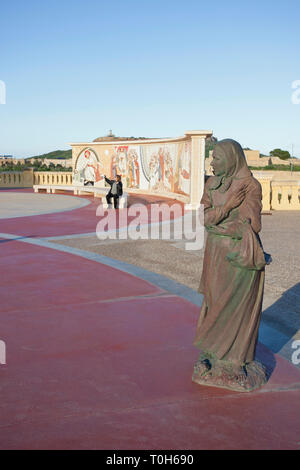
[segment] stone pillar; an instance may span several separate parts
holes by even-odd
[[[77,159],[80,153],[84,147],[81,145],[71,145],[72,147],[72,181],[74,177],[74,172]]]
[[[300,182],[298,181],[297,183],[295,182],[292,187],[291,194],[291,210],[300,210],[300,198],[299,200],[300,192]]]
[[[195,210],[199,207],[203,192],[204,188],[205,178],[205,138],[212,135],[212,131],[199,131],[186,131],[185,135],[191,137],[191,175],[190,198],[190,203],[185,207],[191,210]]]
[[[83,147],[78,145],[79,146],[74,145],[73,147],[72,145],[72,162],[73,172],[74,172],[76,161]]]
[[[282,191],[280,185],[276,184],[276,182],[272,181],[272,183],[271,187],[272,191],[271,206],[272,210],[280,210],[279,194],[281,194],[281,198],[282,196]]]
[[[269,212],[271,209],[271,183],[272,177],[263,175],[264,176],[256,176],[262,187],[262,211],[265,212]]]
[[[22,181],[21,186],[26,187],[33,187],[34,181],[34,176],[33,169],[28,169],[30,170],[24,170],[22,174]]]

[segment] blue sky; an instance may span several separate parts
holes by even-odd
[[[19,1],[0,2],[0,79],[6,83],[6,105],[0,105],[0,152],[20,156],[31,156],[58,149],[67,149],[69,142],[89,141],[112,130],[116,135],[156,137],[178,136],[191,129],[212,129],[219,139],[230,137],[237,140],[243,145],[267,153],[276,147],[290,150],[294,143],[294,154],[300,157],[300,105],[292,104],[292,82],[300,79],[300,1],[220,1],[206,2],[199,0],[112,0],[108,1],[84,0]]]

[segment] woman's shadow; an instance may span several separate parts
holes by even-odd
[[[271,375],[276,365],[276,360],[274,354],[279,353],[300,329],[300,283],[298,283],[291,288],[285,291],[277,301],[263,311],[259,332],[259,343],[257,349],[256,358],[267,367],[269,375]],[[291,356],[285,356],[282,354],[286,359],[291,360]]]
[[[33,238],[37,236],[35,235],[32,235],[28,236],[21,236],[14,238],[1,239],[0,242],[0,244],[3,243],[11,242],[21,240],[23,240],[27,238]]]

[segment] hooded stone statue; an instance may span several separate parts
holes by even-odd
[[[199,290],[204,297],[198,322],[194,345],[202,351],[194,370],[193,379],[196,383],[223,387],[247,392],[262,385],[266,380],[265,367],[254,361],[261,314],[266,260],[258,234],[261,229],[262,192],[260,183],[253,177],[247,165],[244,153],[239,143],[228,138],[219,142],[214,149],[212,165],[215,176],[210,177],[206,183],[201,203],[204,207],[204,223],[208,234],[205,249],[202,273]]]

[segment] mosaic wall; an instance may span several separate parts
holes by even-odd
[[[142,189],[153,192],[172,192],[185,195],[190,195],[191,159],[191,142],[189,142],[136,145],[132,144],[128,145],[115,145],[99,146],[93,149],[89,147],[82,150],[79,155],[76,161],[74,173],[74,182],[92,181],[96,183],[102,180],[104,174],[111,179],[115,179],[117,174],[121,174],[124,187],[131,188]]]

